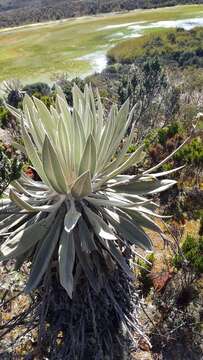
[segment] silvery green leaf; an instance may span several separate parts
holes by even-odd
[[[98,249],[95,243],[94,239],[94,235],[93,233],[88,227],[85,220],[81,217],[78,222],[78,227],[79,237],[81,240],[81,246],[82,250],[87,252],[90,253]]]
[[[22,135],[26,151],[28,156],[37,172],[41,179],[43,180],[45,184],[49,184],[49,182],[45,174],[43,167],[42,162],[34,145],[23,123],[23,121],[21,121],[21,127]]]
[[[12,230],[11,229],[17,226],[21,223],[25,221],[28,217],[28,215],[26,214],[24,215],[21,214],[17,215],[12,215],[7,218],[7,225],[3,227],[1,227],[0,234],[0,235],[4,235],[3,234],[8,232]]]
[[[144,145],[142,145],[131,155],[130,155],[126,161],[108,175],[101,179],[101,181],[96,184],[95,189],[97,189],[99,188],[105,183],[112,178],[125,171],[130,167],[136,164],[142,159],[143,153],[143,149]]]
[[[90,107],[89,101],[87,101],[85,105],[85,110],[83,118],[86,120],[84,122],[83,120],[84,128],[85,137],[87,140],[90,134],[93,134],[93,118],[92,113]]]
[[[177,167],[177,168],[166,171],[161,172],[157,173],[154,173],[152,174],[155,178],[165,176],[171,174],[184,168],[185,166],[184,164],[183,166]]]
[[[60,164],[56,153],[49,140],[47,136],[46,135],[45,140],[43,146],[42,153],[42,157],[43,167],[47,177],[52,186],[56,191],[60,193],[64,193],[68,192],[68,188],[64,174]]]
[[[100,95],[98,89],[96,89],[97,101],[97,106],[98,110],[97,115],[97,125],[95,137],[96,137],[96,142],[99,143],[100,141],[103,126],[104,116],[104,112],[102,104]]]
[[[117,156],[117,160],[115,164],[115,169],[119,166],[124,163],[125,159],[125,154],[127,153],[128,149],[132,142],[134,136],[135,128],[135,124],[134,124],[131,129],[131,131],[128,137],[123,145],[122,149],[121,150],[118,154]]]
[[[74,166],[76,174],[78,174],[78,173],[80,162],[86,142],[83,126],[82,121],[79,115],[76,110],[73,110],[72,116],[73,118],[73,124],[72,143],[72,150],[74,154]]]
[[[63,196],[60,198],[54,203],[50,205],[44,205],[44,203],[36,205],[36,206],[29,203],[27,199],[23,199],[23,197],[19,195],[11,189],[10,192],[10,197],[16,204],[18,206],[23,210],[25,210],[32,213],[33,212],[40,212],[38,211],[45,212],[51,212],[55,210],[61,205],[64,200]]]
[[[89,203],[97,207],[112,207],[114,206],[127,208],[125,207],[131,207],[135,204],[134,203],[127,201],[124,200],[126,199],[120,199],[111,197],[109,196],[105,198],[107,199],[96,198],[98,197],[87,196],[86,199]]]
[[[58,84],[55,84],[55,87],[57,95],[63,99],[65,103],[67,103],[66,98],[61,88]]]
[[[61,216],[60,212],[58,213],[56,217],[45,236],[40,248],[39,249],[34,261],[32,265],[32,268],[30,274],[29,279],[25,288],[25,293],[29,293],[38,286],[48,266],[56,246],[59,240],[61,231],[61,227],[62,223],[60,218]]]
[[[121,107],[117,115],[117,117],[116,122],[118,126],[117,126],[115,130],[116,130],[115,135],[118,136],[123,129],[123,127],[124,129],[127,122],[129,127],[129,122],[128,124],[127,119],[129,112],[129,108],[130,102],[128,98]],[[131,122],[131,119],[130,120]]]
[[[125,238],[129,243],[133,245],[133,244],[144,249],[145,250],[152,250],[152,244],[149,238],[141,228],[140,228],[134,223],[128,219],[121,215],[117,214],[118,218],[117,220],[113,217],[111,212],[107,209],[107,213],[114,225],[119,235],[120,234],[124,240]]]
[[[2,261],[11,258],[15,258],[15,257],[20,255],[28,250],[37,243],[40,239],[44,238],[44,237],[48,231],[53,221],[54,215],[52,214],[47,217],[31,225],[26,227],[26,223],[24,226],[23,230],[13,234],[15,236],[8,237],[6,241],[1,245],[0,250],[0,261]]]
[[[114,141],[112,142],[111,149],[109,152],[109,154],[106,160],[108,161],[112,159],[113,157],[117,155],[116,153],[120,144],[126,133],[131,124],[134,113],[135,107],[135,105],[132,110],[131,110],[127,120],[126,121],[126,117],[124,116],[121,123],[120,122],[120,126],[116,127],[116,132],[114,135]],[[129,100],[127,100],[123,105],[119,112],[120,113],[124,112],[124,114],[127,110],[129,106]]]
[[[130,210],[140,213],[142,213],[150,215],[150,216],[165,219],[163,218],[168,219],[172,217],[170,216],[163,216],[158,214],[143,206],[139,205],[135,206],[126,208],[128,209],[126,210]]]
[[[99,238],[99,239],[101,243],[107,250],[120,266],[123,270],[128,276],[130,279],[134,279],[134,278],[133,274],[128,265],[124,257],[121,252],[116,246],[113,242]]]
[[[74,198],[81,198],[86,196],[92,192],[91,183],[91,179],[90,172],[89,170],[79,176],[74,183],[71,188],[71,193]]]
[[[96,235],[100,236],[102,238],[110,240],[115,240],[117,239],[105,221],[99,216],[90,209],[90,208],[83,204],[83,207],[88,218],[88,220],[92,227]]]
[[[125,208],[125,213],[129,215],[132,220],[140,226],[151,230],[160,234],[162,234],[162,230],[156,223],[156,222],[151,219],[147,214],[135,212],[135,211],[128,209],[126,210]]]
[[[90,256],[86,252],[82,251],[80,241],[77,235],[73,238],[75,239],[75,244],[76,252],[80,262],[82,268],[88,280],[92,287],[95,291],[97,294],[99,291],[100,285],[98,281],[98,279],[93,268],[92,262]]]
[[[6,108],[10,111],[13,116],[19,120],[21,120],[22,116],[22,111],[18,109],[17,109],[9,104],[7,102],[6,104]]]
[[[174,154],[178,151],[187,143],[190,138],[190,136],[186,138],[181,145],[177,148],[169,155],[159,163],[151,168],[143,172],[144,175],[150,174],[159,168],[174,156]]]
[[[113,160],[104,167],[101,171],[102,172],[97,173],[99,174],[99,177],[103,177],[103,176],[107,175],[116,169],[117,167],[116,162],[117,164],[117,158]]]
[[[72,128],[73,130],[72,118],[70,110],[68,106],[67,101],[64,100],[61,96],[57,96],[57,101],[59,108],[61,116],[61,120],[63,121],[64,125],[66,128],[67,134],[69,134],[71,135],[73,131]]]
[[[135,152],[131,154],[125,162],[119,166],[116,170],[109,174],[108,179],[113,177],[125,171],[130,167],[134,165],[135,165],[141,161],[143,155],[143,151],[144,145],[141,145]]]
[[[24,115],[31,125],[31,127],[29,128],[34,139],[34,141],[38,148],[39,149],[41,150],[44,139],[45,134],[44,129],[39,121],[36,121],[37,117],[36,110],[32,100],[26,93],[23,99],[23,105]]]
[[[44,193],[49,191],[50,193],[50,188],[45,184],[41,181],[37,181],[32,179],[24,173],[22,171],[21,176],[18,180],[21,184],[30,190],[31,190],[35,191],[36,190]]]
[[[58,123],[56,139],[57,154],[60,165],[63,170],[64,176],[66,180],[68,183],[71,182],[70,176],[70,172],[69,170],[71,166],[70,157],[70,149],[69,138],[67,134],[66,129],[64,125],[63,121],[60,120]]]
[[[44,189],[43,193],[39,191],[37,191],[37,190],[33,192],[32,190],[28,190],[26,189],[26,185],[22,184],[24,185],[22,185],[19,179],[19,181],[17,180],[13,180],[15,181],[11,181],[13,182],[11,183],[14,188],[15,189],[19,192],[31,198],[31,197],[35,197],[37,199],[43,199],[45,196],[46,192]]]
[[[71,201],[70,204],[70,208],[66,214],[64,220],[64,227],[66,232],[69,233],[74,229],[77,224],[78,221],[81,215],[81,213],[76,210],[74,201]]]
[[[91,109],[93,116],[94,119],[96,119],[96,109],[94,96],[91,84],[90,82],[89,87],[89,91],[90,103]]]
[[[86,146],[85,146],[84,150],[80,163],[79,171],[79,175],[84,173],[84,172],[88,170],[92,173],[90,174],[93,175],[96,167],[96,147],[94,139],[92,135],[90,135],[87,140]]]
[[[112,106],[109,116],[105,125],[105,126],[101,139],[98,152],[98,159],[97,170],[102,166],[104,162],[109,149],[110,144],[113,138],[113,135],[115,131],[116,123],[116,119],[115,108],[116,107]]]
[[[54,121],[49,111],[46,106],[42,101],[35,97],[33,97],[34,103],[38,111],[39,117],[48,137],[54,142],[54,139],[56,135],[54,131],[55,126]]]
[[[22,216],[22,214],[11,214],[13,215],[6,214],[1,215],[3,216],[3,218],[0,222],[0,229],[4,229],[3,228],[8,226],[14,221]]]
[[[75,245],[74,240],[73,233],[68,233],[64,230],[60,238],[58,255],[60,280],[61,284],[67,292],[70,298],[72,298],[73,288],[73,281],[74,283],[73,274],[73,270],[75,262]]]
[[[11,189],[9,195],[11,200],[15,202],[17,206],[18,206],[22,209],[30,212],[36,212],[36,211],[33,207],[33,206],[29,204],[26,200],[23,200],[22,196],[19,195]]]
[[[164,191],[169,188],[175,184],[176,184],[176,181],[172,180],[151,180],[143,181],[145,180],[139,181],[140,180],[124,185],[116,185],[112,187],[117,191],[131,194],[143,195],[154,194]]]
[[[79,88],[75,83],[72,89],[73,101],[73,105],[74,109],[76,109],[80,115],[81,117],[83,114],[83,112],[85,104],[85,99],[83,94]]]

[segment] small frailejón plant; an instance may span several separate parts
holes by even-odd
[[[128,155],[127,150],[134,138],[133,109],[129,113],[129,101],[125,102],[119,110],[113,105],[106,119],[98,91],[95,99],[90,86],[85,86],[84,94],[74,85],[73,90],[73,108],[69,108],[62,90],[57,87],[56,108],[51,106],[50,112],[40,100],[25,95],[23,101],[23,112],[8,106],[10,110],[21,122],[21,131],[24,144],[24,150],[42,181],[34,181],[22,172],[20,179],[12,182],[6,192],[7,196],[1,202],[0,235],[2,239],[0,249],[0,260],[16,259],[19,265],[28,259],[32,262],[30,275],[25,290],[28,293],[39,286],[52,259],[58,257],[58,269],[60,281],[70,298],[72,298],[75,286],[76,263],[80,265],[91,286],[99,293],[101,286],[101,269],[107,268],[115,262],[131,277],[132,273],[122,253],[120,244],[146,249],[152,249],[151,241],[143,229],[147,228],[161,234],[161,230],[151,218],[158,216],[155,211],[157,206],[149,196],[165,190],[174,185],[174,180],[160,180],[159,178],[178,169],[162,172],[154,173],[167,159],[147,171],[140,172],[135,176],[123,175],[129,167],[139,164],[143,159],[143,146],[139,146],[134,153]],[[130,127],[131,131],[121,148],[120,144]]]

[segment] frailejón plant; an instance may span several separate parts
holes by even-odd
[[[11,112],[20,119],[24,149],[42,181],[34,181],[23,173],[20,179],[12,182],[7,192],[8,197],[1,202],[0,234],[2,239],[0,249],[0,261],[15,258],[19,266],[27,259],[31,259],[32,267],[25,291],[29,292],[38,287],[52,259],[58,259],[59,280],[71,298],[74,290],[76,268],[79,263],[91,285],[98,292],[100,288],[102,276],[116,261],[131,278],[131,271],[122,254],[121,247],[133,246],[144,249],[151,249],[152,243],[143,229],[147,228],[161,234],[161,230],[151,218],[156,216],[156,204],[150,199],[151,195],[161,192],[175,184],[174,180],[160,180],[161,177],[176,170],[154,173],[167,159],[147,171],[138,171],[137,176],[123,175],[131,165],[138,165],[143,159],[143,146],[139,146],[134,153],[128,155],[127,150],[133,139],[136,126],[132,123],[134,109],[129,114],[129,101],[125,102],[119,110],[113,105],[108,117],[105,117],[99,93],[95,98],[91,87],[86,86],[83,94],[76,85],[73,91],[73,108],[69,108],[62,90],[57,87],[56,108],[51,106],[50,112],[40,100],[25,95],[23,102],[23,112],[8,106]],[[121,142],[130,127],[131,130],[121,148]]]

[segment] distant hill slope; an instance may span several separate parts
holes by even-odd
[[[203,0],[57,0],[57,2],[54,0],[0,0],[0,27],[6,27],[15,26],[28,23],[32,23],[53,20],[84,15],[89,15],[114,11],[125,10],[132,10],[138,8],[149,8],[163,6],[170,6],[182,4],[202,4]]]

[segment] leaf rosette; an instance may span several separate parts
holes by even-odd
[[[73,88],[73,108],[69,107],[61,89],[57,86],[56,106],[48,109],[39,99],[25,95],[23,101],[23,112],[8,105],[9,110],[21,121],[21,130],[24,146],[21,150],[25,152],[42,181],[35,181],[22,173],[20,179],[13,181],[5,193],[10,197],[1,201],[0,230],[1,241],[0,252],[0,260],[16,259],[16,264],[19,268],[25,260],[31,259],[32,265],[25,291],[29,292],[38,287],[52,259],[57,257],[60,282],[71,298],[75,284],[75,274],[78,266],[82,269],[92,286],[97,292],[101,288],[101,276],[116,262],[132,278],[132,273],[122,254],[120,243],[124,247],[133,247],[151,250],[152,244],[144,229],[149,229],[162,235],[161,229],[152,218],[161,216],[156,213],[157,206],[151,196],[172,187],[176,181],[159,178],[179,169],[157,173],[156,171],[169,157],[154,167],[146,171],[139,170],[139,165],[144,159],[143,145],[137,147],[134,153],[128,155],[127,151],[133,140],[135,132],[133,120],[134,108],[130,112],[128,99],[119,110],[114,104],[107,117],[104,112],[99,93],[94,96],[91,86],[86,86],[83,94],[75,84]],[[124,174],[132,166],[138,166],[138,174],[134,176]],[[121,141],[125,139],[121,147]]]

